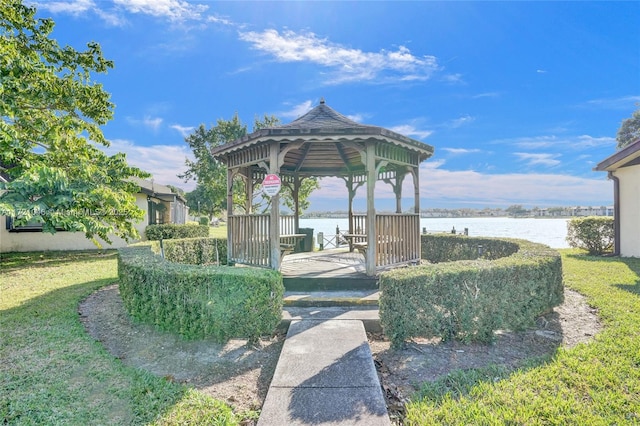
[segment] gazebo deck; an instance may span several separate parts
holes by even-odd
[[[349,252],[347,247],[313,252],[297,253],[288,255],[283,258],[281,269],[285,286],[289,290],[332,290],[369,289],[377,288],[377,278],[366,276],[365,261],[364,256],[357,252]]]

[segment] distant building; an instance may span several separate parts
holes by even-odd
[[[640,139],[605,159],[594,168],[595,171],[607,171],[609,178],[614,182],[614,207],[615,229],[615,242],[614,253],[629,257],[640,257],[640,222],[639,218],[640,210]]]

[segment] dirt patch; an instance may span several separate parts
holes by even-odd
[[[187,341],[173,333],[163,332],[152,326],[132,322],[123,306],[117,285],[111,285],[94,293],[82,302],[79,307],[80,317],[90,335],[101,342],[110,353],[127,365],[144,369],[158,376],[177,382],[184,383],[216,398],[227,402],[237,412],[260,409],[265,398],[284,340],[284,334],[277,334],[260,340],[258,347],[248,347],[246,340],[234,339],[225,344],[219,344],[210,340]]]
[[[162,332],[152,326],[132,322],[122,304],[117,285],[111,285],[94,293],[79,305],[79,314],[88,332],[97,340],[101,341],[108,351],[128,365],[147,370],[158,376],[186,384],[230,404],[236,412],[259,409],[264,401],[284,340],[284,334],[278,334],[260,341],[259,347],[248,347],[246,340],[234,340],[222,345],[209,340],[185,341],[175,334]],[[565,289],[565,303],[537,320],[537,328],[520,333],[502,332],[492,345],[440,342],[436,340],[415,339],[400,350],[391,350],[389,342],[379,335],[369,335],[369,342],[387,399],[391,415],[401,417],[403,403],[416,391],[418,383],[435,380],[457,369],[479,368],[495,364],[517,369],[529,358],[552,354],[559,346],[570,347],[590,339],[601,329],[596,310],[588,306],[583,295]]]
[[[596,309],[587,305],[585,297],[574,291],[564,289],[565,302],[551,312],[537,319],[536,328],[521,332],[499,332],[494,344],[463,344],[459,342],[442,342],[437,339],[414,339],[401,350],[391,350],[389,341],[382,336],[369,334],[369,342],[391,416],[401,419],[404,404],[418,389],[420,383],[435,381],[453,371],[480,368],[492,365],[504,366],[510,369],[516,369],[532,358],[548,356],[554,353],[560,346],[570,348],[580,343],[588,342],[601,328]]]

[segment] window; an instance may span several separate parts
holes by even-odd
[[[13,219],[12,217],[6,217],[5,222],[6,229],[10,232],[42,232],[43,227],[41,223],[34,221],[30,221],[28,224],[20,226],[14,226]],[[57,231],[66,231],[60,228],[56,228]]]

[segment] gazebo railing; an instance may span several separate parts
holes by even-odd
[[[229,249],[228,257],[231,262],[267,267],[270,266],[269,227],[269,214],[261,214],[259,215],[239,215],[229,216],[228,220],[229,234]]]
[[[269,220],[270,214],[252,214],[250,215],[236,215],[228,217],[229,237],[228,258],[232,262],[265,267],[270,267]],[[280,217],[280,235],[295,234],[295,220],[294,216],[283,216]]]
[[[384,267],[401,264],[414,263],[420,261],[420,218],[418,214],[376,214],[376,231],[377,235],[376,250],[376,267]],[[365,235],[367,227],[367,216],[358,214],[352,216],[351,226],[352,234]],[[369,246],[366,237],[353,237],[354,246]]]
[[[376,252],[376,267],[383,267],[400,264],[414,263],[420,261],[420,218],[418,214],[376,214],[376,230],[378,234]]]

